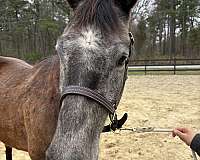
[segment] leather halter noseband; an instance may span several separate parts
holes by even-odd
[[[69,86],[65,87],[60,99],[60,106],[61,106],[63,101],[66,97],[68,95],[79,95],[90,98],[91,99],[97,102],[103,106],[108,110],[111,115],[114,115],[116,109],[119,102],[112,103],[105,97],[99,93],[95,91],[85,87],[77,86]],[[130,31],[129,35],[130,39],[129,52],[129,57],[130,57],[133,51],[133,49],[134,39],[132,34]],[[123,87],[121,92],[120,95],[121,97],[124,87],[127,77],[128,63],[128,59],[125,65],[125,70],[123,82]]]
[[[107,108],[110,113],[114,113],[116,109],[116,105],[114,104],[113,104],[103,96],[99,93],[88,88],[83,87],[79,86],[70,86],[66,87],[60,100],[61,103],[66,97],[66,96],[71,94],[75,95],[79,95],[87,97],[92,99],[104,106],[106,108]]]

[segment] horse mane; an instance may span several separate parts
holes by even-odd
[[[93,26],[100,29],[103,33],[111,33],[119,31],[121,27],[120,26],[120,20],[117,14],[117,10],[115,6],[114,8],[113,1],[114,0],[84,0],[81,5],[76,9],[75,13],[74,24],[75,24],[74,27],[79,28],[87,27],[89,25]]]

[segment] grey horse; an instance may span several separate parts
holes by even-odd
[[[104,126],[106,118],[110,112],[113,113],[113,108],[105,107],[111,104],[116,107],[119,102],[123,91],[125,78],[127,73],[127,65],[130,54],[130,40],[128,34],[128,22],[131,9],[135,4],[137,0],[67,0],[74,11],[74,16],[58,41],[56,47],[58,55],[48,58],[36,65],[32,66],[18,59],[5,57],[0,57],[0,140],[7,146],[12,147],[29,152],[31,160],[97,160],[100,134]],[[86,95],[97,95],[96,99]],[[75,92],[80,89],[82,92]],[[83,92],[88,94],[82,94]]]

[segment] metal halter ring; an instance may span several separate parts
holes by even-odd
[[[129,34],[131,45],[133,45],[135,41],[133,36],[132,32],[127,33]]]

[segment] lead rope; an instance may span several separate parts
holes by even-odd
[[[164,133],[170,133],[174,130],[173,129],[161,128],[148,127],[144,127],[140,128],[138,127],[136,128],[123,128],[119,129],[120,133],[122,131],[129,131],[135,133],[159,133],[157,132]],[[193,160],[198,160],[195,151],[192,150],[192,152]]]

